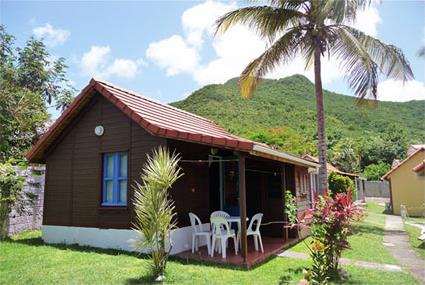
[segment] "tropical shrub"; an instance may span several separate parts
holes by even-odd
[[[382,176],[390,170],[390,165],[384,162],[378,162],[380,163],[372,164],[371,164],[365,167],[363,174],[363,176],[369,180],[373,181],[377,181],[381,179]]]
[[[20,176],[16,174],[15,166],[8,161],[4,163],[0,163],[0,240],[4,240],[8,235],[8,221],[9,215],[13,208],[15,207],[18,212],[22,212],[24,210],[26,202],[31,202],[31,197],[27,197],[23,191],[23,189],[25,178]]]
[[[339,193],[346,193],[349,191],[354,192],[354,184],[352,180],[349,177],[340,175],[335,172],[331,172],[328,177],[328,183],[329,187],[330,195],[333,196]]]
[[[353,203],[351,190],[346,191],[348,192],[338,193],[333,197],[326,192],[322,195],[315,195],[315,200],[311,209],[305,211],[304,216],[301,220],[297,219],[294,225],[300,230],[304,227],[309,227],[311,230],[311,235],[312,239],[310,244],[306,244],[310,252],[310,256],[312,259],[312,266],[304,272],[304,280],[299,283],[306,284],[327,284],[331,278],[347,278],[343,272],[339,267],[339,261],[343,250],[351,248],[347,238],[351,233],[352,224],[356,221],[358,221],[363,217],[363,213],[362,209]],[[294,207],[286,206],[287,212]],[[287,199],[287,204],[292,200]]]
[[[351,190],[346,193],[338,193],[333,198],[326,193],[316,197],[315,202],[312,209],[308,210],[303,223],[307,223],[310,227],[313,240],[309,248],[312,253],[312,258],[318,258],[324,266],[321,270],[324,268],[328,277],[336,276],[339,272],[339,261],[342,251],[349,248],[348,236],[350,235],[353,222],[358,221],[362,216],[362,209],[353,203]],[[323,250],[324,257],[317,253]]]
[[[142,183],[135,182],[134,191],[135,222],[133,223],[134,229],[138,232],[139,238],[134,245],[141,250],[146,249],[150,249],[152,264],[151,271],[156,280],[160,281],[165,279],[164,275],[169,254],[172,248],[172,244],[170,232],[176,225],[174,201],[169,197],[169,191],[174,183],[183,175],[181,168],[177,165],[180,159],[178,155],[174,153],[170,154],[169,150],[164,147],[160,147],[154,150],[152,156],[147,155],[147,161],[142,170],[141,175]]]
[[[293,225],[297,224],[298,221],[297,216],[298,211],[296,197],[292,194],[290,190],[286,190],[284,194],[285,194],[284,207],[285,205],[285,214],[287,215],[288,221],[291,225]]]
[[[327,284],[330,278],[328,275],[328,271],[329,269],[326,260],[326,256],[325,249],[326,251],[326,246],[318,240],[316,240],[308,247],[310,251],[310,255],[312,259],[312,263],[311,270],[304,270],[304,276],[306,281],[314,285],[323,285]]]

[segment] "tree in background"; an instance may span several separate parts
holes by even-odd
[[[381,161],[381,162],[375,164],[371,164],[365,167],[363,174],[364,177],[371,181],[379,181],[383,175],[384,175],[389,171],[391,167],[390,165],[386,163]]]
[[[0,162],[5,161],[12,157],[21,158],[25,152],[39,137],[45,131],[49,118],[47,107],[53,105],[58,110],[63,110],[72,102],[74,90],[65,76],[66,68],[64,57],[53,61],[43,42],[30,38],[23,48],[14,48],[15,37],[7,33],[5,26],[0,25]]]
[[[388,165],[391,165],[394,159],[402,159],[406,158],[407,153],[407,149],[409,142],[407,138],[406,131],[394,124],[392,124],[386,128],[383,132],[380,137],[372,137],[367,139],[360,142],[359,150],[361,159],[360,160],[360,165],[362,169],[369,165],[374,164],[378,164],[382,162]]]
[[[332,164],[342,171],[350,173],[358,173],[360,169],[359,168],[360,165],[358,153],[354,144],[351,139],[345,138],[339,141],[329,152],[329,156]]]
[[[264,5],[244,7],[227,13],[218,19],[216,33],[224,33],[232,26],[239,24],[244,24],[256,31],[268,44],[266,51],[248,65],[242,73],[240,79],[240,89],[242,97],[252,97],[262,77],[279,65],[290,62],[296,55],[301,54],[306,61],[306,68],[314,65],[316,103],[317,111],[318,146],[319,160],[321,167],[319,171],[319,191],[322,192],[327,189],[326,153],[327,149],[325,127],[323,92],[321,76],[321,62],[324,55],[333,56],[341,63],[341,71],[346,74],[345,78],[361,103],[366,99],[377,99],[378,72],[387,77],[403,81],[413,78],[413,73],[407,60],[400,49],[392,45],[388,45],[375,38],[368,35],[346,24],[355,21],[358,10],[368,7],[372,1],[364,0],[354,1],[340,0],[268,0],[268,5]]]
[[[313,154],[313,156],[316,152],[316,149],[314,143],[308,141],[308,138],[299,134],[293,130],[289,128],[275,128],[273,129],[265,130],[261,130],[251,135],[250,134],[250,139],[267,144],[291,153],[299,155],[302,155],[306,153]]]
[[[172,247],[170,232],[176,225],[174,207],[174,202],[169,195],[169,191],[174,183],[183,175],[182,170],[178,165],[180,159],[178,155],[170,153],[168,149],[164,147],[160,147],[153,151],[153,155],[147,157],[147,161],[141,173],[142,185],[135,181],[134,194],[134,203],[135,217],[134,228],[139,234],[139,238],[136,242],[136,248],[141,250],[150,249],[150,253],[152,258],[152,265],[151,270],[156,280],[163,281],[168,257]],[[170,245],[167,251],[167,243]]]
[[[16,207],[17,211],[20,212],[24,211],[26,203],[31,201],[30,197],[25,196],[31,193],[23,193],[23,189],[25,178],[16,174],[16,170],[14,166],[9,162],[4,163],[0,163],[0,240],[4,240],[8,235],[8,225],[9,215],[13,207]]]

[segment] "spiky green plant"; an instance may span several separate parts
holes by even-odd
[[[242,24],[247,26],[259,34],[268,44],[268,48],[257,58],[250,63],[242,72],[240,79],[240,88],[242,97],[252,97],[262,77],[279,65],[288,63],[297,55],[301,55],[304,59],[307,67],[314,66],[316,103],[317,109],[318,149],[320,166],[319,173],[319,191],[323,192],[327,187],[326,153],[327,149],[325,129],[323,90],[321,76],[321,61],[324,56],[332,56],[340,62],[341,72],[345,74],[345,78],[361,103],[367,98],[376,99],[379,72],[386,77],[404,81],[413,78],[413,73],[407,60],[401,50],[395,46],[387,44],[348,25],[354,22],[358,11],[367,7],[371,4],[372,0],[267,0],[258,5],[240,8],[227,13],[217,20],[217,33],[224,33],[232,26]]]
[[[152,156],[147,155],[147,160],[141,172],[141,177],[142,183],[135,182],[134,193],[135,220],[133,224],[133,229],[139,233],[139,237],[136,241],[135,245],[139,250],[149,249],[152,261],[152,274],[157,279],[163,279],[165,272],[167,260],[172,247],[170,232],[176,225],[174,201],[170,198],[169,191],[172,186],[183,174],[182,170],[178,165],[180,158],[176,153],[172,153],[165,147],[159,147],[153,151]]]

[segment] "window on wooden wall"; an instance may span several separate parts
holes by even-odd
[[[102,206],[127,206],[127,181],[128,159],[128,152],[117,152],[115,153],[105,153],[103,156],[103,172],[102,195]]]

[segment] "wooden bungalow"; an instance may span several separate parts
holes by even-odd
[[[259,212],[264,214],[261,232],[265,239],[266,255],[283,246],[293,236],[287,235],[282,223],[285,219],[283,189],[289,189],[297,196],[301,204],[309,200],[310,190],[309,171],[317,170],[318,164],[249,140],[230,134],[210,120],[153,100],[101,81],[92,79],[71,104],[27,154],[29,162],[46,164],[46,177],[42,237],[46,243],[66,243],[127,250],[133,250],[131,242],[137,235],[131,228],[134,214],[132,202],[133,192],[131,185],[140,179],[140,172],[148,154],[160,144],[181,154],[181,166],[185,174],[173,187],[171,194],[175,202],[179,228],[173,231],[173,254],[181,254],[190,249],[192,231],[188,215],[189,211],[195,213],[208,226],[210,213],[221,209],[238,216],[243,221]],[[241,223],[241,252],[239,257],[229,258],[237,263],[249,265],[249,248],[246,235],[246,223]],[[268,247],[268,241],[275,246]]]

